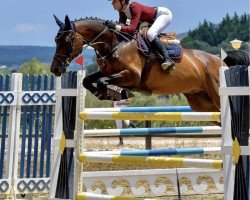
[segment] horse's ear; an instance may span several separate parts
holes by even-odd
[[[55,20],[58,26],[61,27],[61,25],[64,23],[62,22],[54,15]]]
[[[67,14],[65,17],[65,30],[70,30],[73,28],[71,26],[71,22]]]

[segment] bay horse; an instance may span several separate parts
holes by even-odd
[[[66,15],[64,24],[54,15],[57,24],[60,28],[58,33],[55,39],[56,43],[56,50],[53,61],[51,65],[51,72],[60,77],[66,70],[66,68],[71,61],[82,52],[83,46],[87,45],[93,47],[97,55],[97,61],[99,68],[98,72],[86,77],[83,81],[84,87],[101,99],[117,100],[107,92],[107,86],[112,85],[122,88],[128,88],[142,93],[167,94],[183,93],[187,99],[189,104],[194,111],[208,112],[209,111],[219,111],[220,107],[220,100],[218,92],[219,82],[219,69],[222,64],[220,58],[216,56],[202,51],[187,49],[183,49],[183,55],[180,63],[176,63],[175,67],[170,71],[165,71],[160,67],[161,63],[160,59],[155,59],[146,76],[143,71],[147,63],[147,58],[141,52],[137,45],[137,41],[134,39],[127,40],[125,36],[114,30],[107,28],[103,23],[104,21],[100,19],[88,18],[72,21]]]

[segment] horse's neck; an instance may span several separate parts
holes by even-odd
[[[94,22],[88,21],[84,22],[84,21],[80,23],[76,23],[76,30],[82,35],[83,39],[91,45],[93,44],[93,46],[92,47],[100,53],[108,53],[106,52],[110,50],[110,43],[112,47],[113,42],[114,44],[113,38],[111,38],[110,32],[108,29],[105,31],[106,26],[103,26],[102,22],[98,21],[92,21]]]

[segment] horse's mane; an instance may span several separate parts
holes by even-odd
[[[240,50],[234,50],[226,52],[227,53],[227,57],[224,60],[225,63],[229,66],[242,65],[249,66],[250,64],[250,54],[248,52]]]
[[[105,22],[106,20],[100,18],[94,17],[84,17],[86,18],[74,19],[76,20],[72,22],[88,21],[86,20],[88,20],[100,22]],[[110,20],[108,20],[114,23],[118,23],[116,22],[114,22]]]
[[[76,20],[72,22],[76,22],[80,23],[86,21],[87,23],[96,22],[104,23],[106,20],[100,18],[94,17],[84,17],[86,18],[74,19]],[[117,33],[118,32],[117,38],[119,42],[126,41],[130,41],[135,38],[133,36],[123,32],[118,31],[114,31]],[[117,20],[116,22],[109,20],[111,22],[115,24],[118,24]]]

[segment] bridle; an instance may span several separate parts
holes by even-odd
[[[70,38],[70,47],[67,53],[68,54],[58,54],[58,53],[54,55],[54,59],[56,59],[62,67],[66,69],[66,68],[70,63],[77,55],[73,56],[71,56],[72,51],[73,53],[74,47],[75,31],[76,30],[68,30],[64,31],[59,31],[58,34],[61,34],[59,36],[54,39],[57,40],[61,38],[64,34],[65,33],[71,33]],[[60,58],[65,58],[64,61]]]
[[[64,33],[71,33],[70,38],[70,47],[67,53],[65,54],[60,54],[56,53],[54,56],[54,60],[55,58],[63,68],[63,70],[66,70],[66,68],[70,63],[73,60],[84,50],[89,46],[92,46],[99,43],[105,43],[103,42],[96,42],[96,40],[104,34],[108,29],[108,27],[105,27],[103,31],[96,36],[91,42],[87,42],[87,41],[80,37],[76,36],[76,31],[74,30],[59,31],[58,34],[60,34],[59,36],[54,39],[57,40],[61,38]],[[82,42],[82,48],[80,52],[75,55],[71,55],[74,49],[74,39],[77,38],[81,40]],[[65,61],[64,61],[60,58],[64,58]],[[83,46],[87,45],[86,46],[86,47]]]
[[[89,46],[94,46],[94,45],[102,43],[105,44],[105,42],[100,41],[96,41],[108,30],[110,30],[111,33],[113,32],[118,35],[122,36],[126,41],[130,41],[130,38],[125,34],[115,30],[105,27],[96,37],[89,42],[83,39],[83,38],[76,35],[76,32],[74,28],[70,30],[60,31],[59,31],[57,35],[60,34],[54,39],[56,40],[60,39],[64,34],[65,33],[71,33],[70,38],[70,48],[69,48],[67,53],[65,54],[60,54],[56,53],[54,56],[54,60],[55,58],[59,63],[59,65],[62,66],[58,69],[63,73],[66,71],[66,67],[70,64],[70,62],[74,59],[84,50]],[[98,59],[100,59],[104,61],[105,62],[107,58],[113,54],[120,46],[124,44],[124,42],[122,42],[120,43],[114,47],[110,46],[110,51],[106,54],[108,55],[101,55],[96,49],[95,51]],[[82,41],[82,48],[80,52],[72,56],[73,55],[71,55],[74,50],[75,40],[75,38],[77,38]],[[134,39],[136,38],[131,37]],[[112,34],[111,35],[112,38]]]

